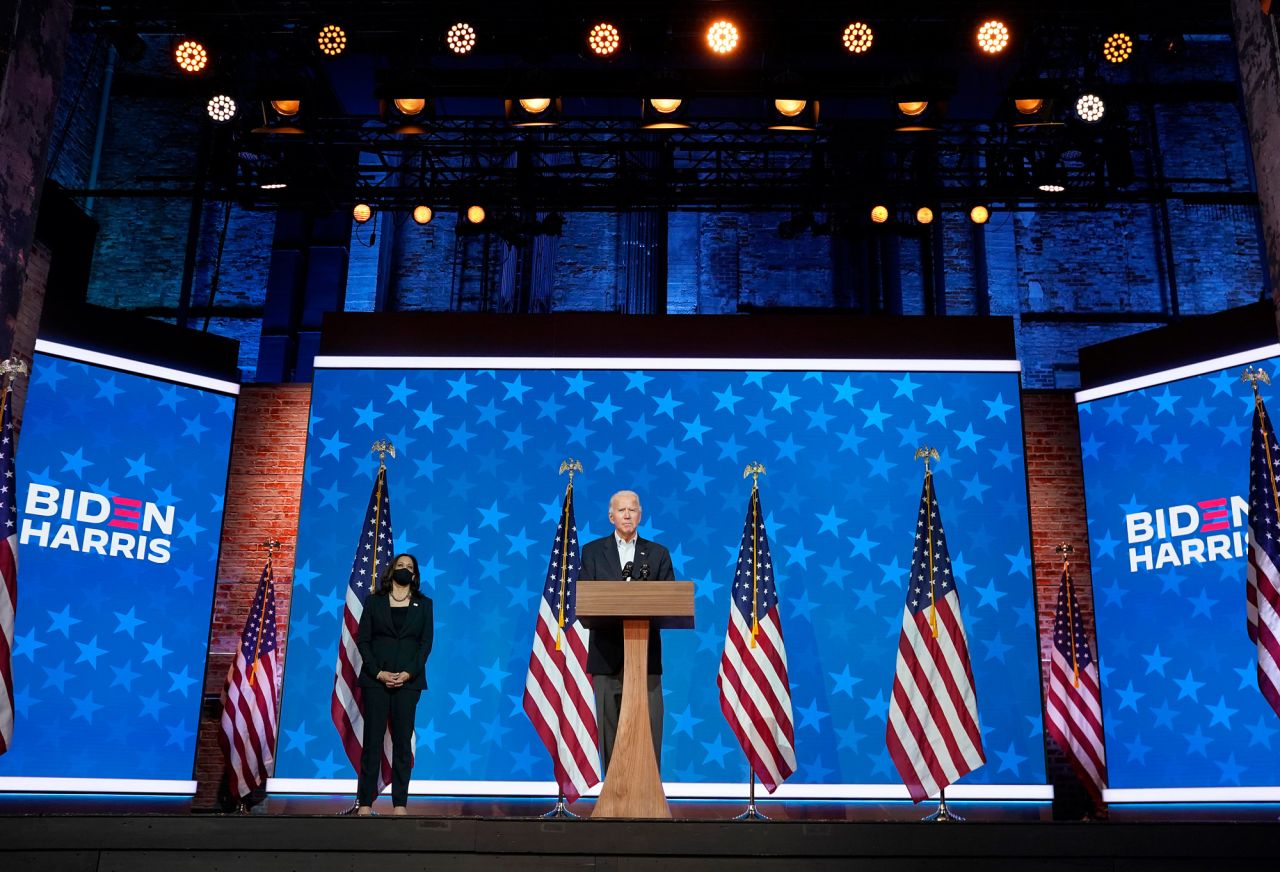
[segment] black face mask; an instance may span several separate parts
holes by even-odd
[[[412,583],[414,577],[413,570],[402,568],[395,570],[392,574],[392,578],[396,583],[407,586]]]

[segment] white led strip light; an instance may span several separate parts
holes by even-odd
[[[48,340],[38,339],[35,346],[35,351],[85,363],[97,365],[232,395],[238,395],[240,387],[235,383],[131,359],[89,350]]]
[[[1280,344],[1272,344],[1258,348],[1170,369],[1076,392],[1075,399],[1078,404],[1115,395],[1158,385],[1237,366],[1241,366],[1271,357],[1280,355]]]
[[[447,795],[557,797],[557,786],[554,782],[534,781],[474,781],[412,780],[409,787],[410,794],[418,796]],[[773,794],[761,794],[760,798],[799,800],[892,800],[911,801],[906,786],[887,784],[783,784]],[[993,801],[1052,801],[1054,793],[1051,785],[952,785],[947,788],[948,800]],[[350,794],[356,791],[356,779],[270,778],[267,786],[268,792],[275,794]],[[670,799],[747,799],[748,791],[746,783],[663,783],[664,794]],[[601,784],[582,794],[591,798],[600,795]]]
[[[325,356],[315,357],[314,366],[319,369],[427,369],[638,370],[815,371],[854,371],[1021,372],[1020,362],[1014,360],[991,360],[896,358],[892,359],[800,358],[691,358],[576,357],[430,356]]]
[[[0,776],[0,792],[48,793],[125,794],[168,795],[190,796],[195,794],[197,785],[196,781],[175,780],[99,778]]]

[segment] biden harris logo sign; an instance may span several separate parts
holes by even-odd
[[[33,482],[28,488],[24,502],[19,541],[20,547],[36,547],[100,555],[106,557],[164,564],[170,561],[175,514],[174,506],[163,506],[140,499]]]
[[[1245,555],[1248,503],[1245,498],[1235,495],[1125,514],[1125,523],[1128,548],[1129,572],[1134,573],[1241,558]]]

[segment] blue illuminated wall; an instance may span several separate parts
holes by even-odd
[[[922,476],[914,451],[924,441],[941,448],[937,485],[969,633],[988,762],[965,783],[1042,784],[1045,778],[1018,378],[1015,373],[457,370],[321,370],[315,376],[276,777],[352,778],[328,713],[345,585],[376,466],[369,444],[386,434],[398,448],[389,476],[397,548],[417,553],[437,620],[426,693],[418,710],[418,780],[550,781],[552,768],[520,705],[538,600],[565,483],[555,472],[566,455],[584,460],[574,491],[581,542],[608,533],[607,500],[620,487],[638,489],[645,510],[641,533],[670,547],[677,576],[696,582],[697,630],[664,633],[666,713],[663,774],[667,781],[742,783],[746,763],[719,710],[715,680],[728,614],[728,596],[749,490],[741,472],[748,461],[763,461],[762,497],[779,584],[794,703],[799,770],[791,783],[899,783],[883,740]]]
[[[19,589],[14,660],[16,715],[13,748],[0,758],[0,776],[191,780],[205,665],[235,397],[36,352],[17,457],[19,526]]]
[[[1110,783],[1112,788],[1257,786],[1280,784],[1275,753],[1280,726],[1256,686],[1256,649],[1246,636],[1244,552],[1252,393],[1239,379],[1242,365],[1080,404],[1079,409]],[[1264,386],[1264,397],[1275,409],[1280,399]],[[1278,374],[1276,358],[1261,363],[1274,377]]]

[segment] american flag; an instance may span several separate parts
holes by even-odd
[[[235,797],[244,797],[263,784],[274,768],[274,749],[277,735],[278,659],[275,592],[270,557],[261,576],[241,637],[241,642],[229,671],[222,696],[221,730],[218,741],[227,760],[229,788]]]
[[[600,782],[597,722],[591,681],[586,671],[589,633],[576,618],[576,587],[582,564],[573,509],[573,483],[566,490],[539,608],[522,705],[552,759],[556,780],[565,798],[572,803],[586,790]]]
[[[1280,498],[1276,495],[1279,478],[1275,464],[1280,461],[1280,448],[1260,394],[1255,400],[1251,454],[1247,584],[1247,614],[1249,639],[1257,646],[1257,672],[1259,689],[1275,712],[1280,716]]]
[[[931,472],[926,469],[924,480],[886,731],[887,748],[914,802],[919,802],[985,763],[980,732],[975,689],[960,606]]]
[[[385,466],[380,466],[363,523],[346,592],[333,695],[331,701],[331,716],[353,768],[359,773],[363,741],[363,723],[361,691],[358,681],[363,663],[357,645],[358,628],[365,602],[377,579],[393,556],[394,547],[389,493]],[[391,740],[389,728],[384,736],[382,765],[376,791],[380,793],[391,780]]]
[[[1079,606],[1068,569],[1064,567],[1057,601],[1046,705],[1046,720],[1049,733],[1063,751],[1094,800],[1100,802],[1107,783],[1107,774],[1102,724],[1099,671],[1089,647]]]
[[[725,644],[717,679],[721,709],[750,763],[751,771],[771,793],[796,770],[794,727],[786,655],[780,618],[778,596],[758,488],[753,484],[738,556]]]
[[[16,486],[14,457],[15,449],[12,420],[11,391],[6,387],[3,396],[3,409],[0,440],[0,472],[4,473],[0,485],[0,551],[0,754],[5,753],[12,745],[14,722],[14,683],[12,665],[17,597],[17,575]]]

